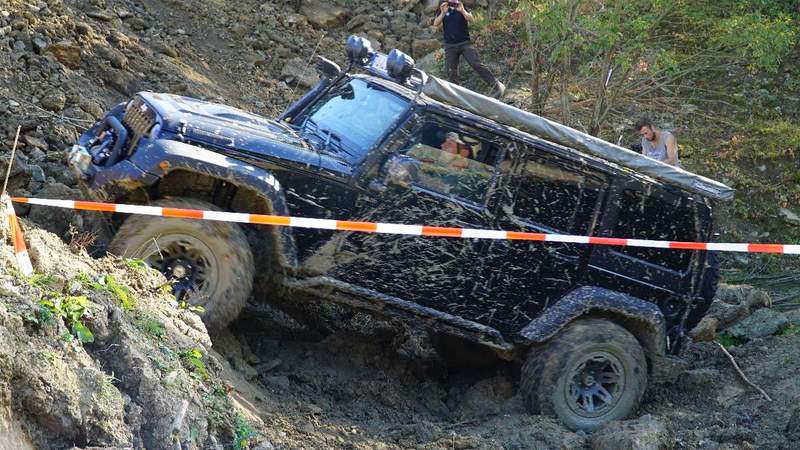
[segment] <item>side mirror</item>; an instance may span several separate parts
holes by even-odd
[[[398,186],[403,188],[410,189],[413,183],[418,179],[419,163],[416,159],[403,155],[393,155],[387,162],[384,167],[386,184],[391,185]]]
[[[317,55],[316,62],[316,69],[320,76],[327,79],[331,79],[337,76],[341,72],[341,68],[334,62],[326,58]]]

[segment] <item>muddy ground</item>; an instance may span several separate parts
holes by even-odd
[[[164,279],[120,260],[91,258],[81,251],[96,215],[20,207],[38,276],[27,280],[14,271],[4,237],[0,276],[0,449],[125,448],[231,448],[288,449],[306,448],[541,449],[616,448],[610,430],[589,435],[567,431],[551,418],[527,415],[517,394],[519,367],[488,358],[454,364],[451,351],[439,356],[427,336],[365,315],[342,313],[349,325],[335,332],[308,329],[270,308],[255,308],[212,343],[196,315],[158,290]],[[140,90],[168,91],[220,101],[261,114],[273,115],[302,93],[309,74],[304,64],[314,51],[341,60],[343,38],[352,32],[362,33],[385,48],[399,47],[419,57],[434,46],[423,23],[429,14],[426,1],[400,0],[398,10],[361,0],[329,2],[172,0],[167,2],[122,0],[38,1],[0,0],[0,165],[5,169],[14,132],[21,125],[22,137],[9,188],[13,195],[77,198],[76,179],[65,167],[65,148],[106,109]],[[799,313],[781,311],[781,325],[767,334],[745,331],[741,338],[722,338],[748,377],[772,398],[768,400],[742,382],[715,342],[698,342],[687,354],[691,366],[675,384],[651,387],[636,417],[646,431],[621,431],[630,438],[654,437],[657,448],[718,449],[791,449],[800,437],[800,354]],[[95,333],[93,342],[80,343],[69,320],[43,312],[41,301],[86,296],[88,312],[80,320]],[[748,290],[722,294],[716,310],[720,327],[730,327],[766,301],[750,302]],[[116,291],[97,281],[109,277],[129,289],[136,302],[126,306]]]

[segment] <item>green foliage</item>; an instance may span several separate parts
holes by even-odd
[[[728,348],[744,344],[746,341],[740,338],[736,338],[726,333],[723,333],[718,335],[716,339],[723,347]]]
[[[26,279],[29,285],[45,290],[49,289],[50,285],[54,280],[54,276],[45,274],[35,273]]]
[[[94,337],[92,333],[89,329],[83,322],[84,317],[88,312],[90,304],[89,300],[84,296],[57,296],[51,299],[43,299],[39,301],[40,309],[40,315],[42,323],[46,323],[54,316],[60,317],[71,331],[72,335],[78,338],[82,343],[90,343],[94,341]]]
[[[235,419],[236,426],[232,445],[235,450],[241,450],[250,448],[250,441],[252,438],[257,436],[257,434],[243,416],[238,412]]]
[[[148,267],[146,263],[143,259],[136,259],[126,258],[123,262],[127,268],[132,270],[139,271],[145,271]]]
[[[190,304],[186,301],[180,301],[178,305],[178,308],[182,310],[187,310],[193,312],[197,314],[202,314],[205,312],[205,308],[201,305],[192,305]]]
[[[792,323],[787,327],[780,332],[779,334],[784,336],[788,336],[793,335],[800,333],[800,326],[798,326]]]
[[[205,363],[203,361],[204,356],[200,350],[196,348],[192,348],[178,353],[178,355],[185,364],[187,365],[191,372],[193,378],[204,381],[209,378]]]
[[[110,275],[106,275],[101,277],[96,281],[87,275],[82,273],[77,278],[81,283],[90,288],[95,290],[109,293],[122,308],[126,311],[132,311],[135,306],[135,301],[127,286],[120,284]]]
[[[730,47],[740,56],[748,61],[748,67],[754,72],[762,70],[772,73],[777,73],[784,58],[786,58],[796,44],[798,36],[797,29],[797,24],[789,15],[781,14],[776,17],[767,17],[759,13],[746,13],[739,15],[734,15],[718,22],[716,33],[718,41]]]

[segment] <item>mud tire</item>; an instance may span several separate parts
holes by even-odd
[[[133,215],[128,218],[119,229],[109,246],[109,253],[122,257],[146,259],[155,247],[152,243],[155,238],[162,249],[170,242],[170,237],[178,235],[191,237],[204,245],[204,256],[213,259],[215,268],[208,278],[213,280],[212,288],[200,298],[190,298],[190,303],[202,305],[205,311],[200,315],[210,332],[215,332],[223,329],[241,313],[252,290],[255,270],[253,255],[246,236],[239,225],[230,223],[189,219],[180,219]],[[202,210],[220,210],[214,205],[200,200],[184,198],[162,199],[152,203],[153,206]]]
[[[647,385],[647,364],[643,350],[636,338],[623,328],[608,320],[593,318],[576,320],[543,345],[532,348],[522,369],[520,388],[523,399],[529,411],[535,414],[544,414],[558,417],[564,425],[573,430],[593,431],[609,421],[624,419],[637,409]],[[586,360],[594,355],[596,359],[604,356],[614,362],[614,366],[619,370],[622,386],[614,385],[620,391],[606,411],[588,413],[570,399],[571,386],[575,387],[576,372]]]

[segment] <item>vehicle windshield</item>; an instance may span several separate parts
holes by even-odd
[[[394,123],[404,112],[408,105],[406,100],[378,86],[356,78],[333,90],[313,106],[304,120],[309,126],[303,125],[300,132],[307,138],[314,139],[321,149],[341,154],[346,159],[354,162],[362,160],[366,154],[385,134]]]

